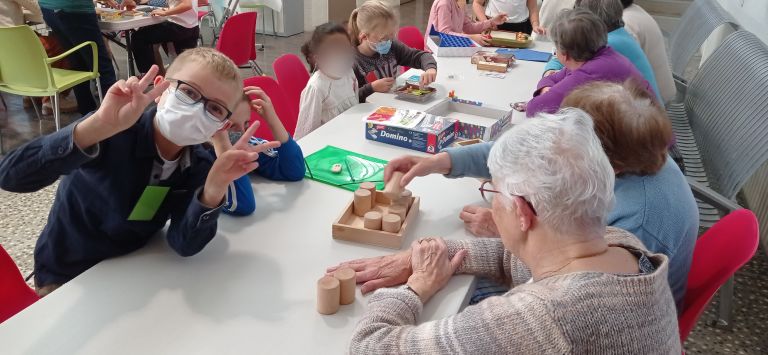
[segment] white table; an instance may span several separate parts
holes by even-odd
[[[395,106],[401,108],[426,111],[448,95],[449,91],[454,90],[457,97],[473,101],[479,101],[488,106],[503,109],[510,109],[510,103],[530,100],[536,84],[540,80],[545,63],[518,60],[503,79],[480,76],[475,66],[471,64],[469,57],[436,57],[438,65],[438,73],[436,81],[432,86],[438,90],[434,100],[423,103],[419,103],[397,100],[392,93],[375,93],[367,98],[367,102],[385,106]],[[530,49],[548,52],[552,52],[553,43],[546,41],[536,41]],[[411,69],[398,78],[397,84],[402,85],[406,79],[412,75],[421,73],[420,70]],[[516,112],[513,118],[524,117],[524,113]],[[498,48],[487,48],[486,51],[494,51]]]
[[[142,17],[123,18],[116,20],[103,20],[99,19],[99,26],[102,32],[115,32],[125,31],[125,44],[119,41],[118,36],[105,35],[109,40],[126,50],[127,54],[128,68],[128,76],[135,76],[134,59],[131,48],[131,38],[135,30],[139,28],[161,23],[166,21],[166,18],[161,16],[140,16]]]
[[[331,239],[331,224],[352,197],[353,193],[310,180],[294,183],[268,182],[256,178],[254,185],[258,209],[254,216],[237,218],[222,216],[219,221],[219,233],[201,253],[188,259],[176,256],[160,238],[136,253],[102,262],[27,309],[0,325],[1,354],[242,354],[248,353],[283,354],[337,354],[345,352],[354,327],[366,308],[366,298],[358,292],[355,304],[343,306],[336,315],[322,316],[315,311],[315,286],[326,267],[348,259],[390,254],[393,250]],[[456,239],[470,238],[458,217],[461,206],[470,203],[482,203],[476,179],[448,180],[440,175],[416,179],[409,188],[422,199],[420,214],[402,247],[406,247],[417,238],[430,235]],[[365,140],[362,119],[375,109],[375,104],[362,104],[354,107],[299,141],[306,155],[330,144],[388,160],[411,151]],[[468,276],[456,277],[426,305],[422,320],[436,319],[457,313],[465,303],[473,279]]]

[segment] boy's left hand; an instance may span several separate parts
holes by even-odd
[[[275,113],[273,105],[269,97],[261,88],[253,86],[249,86],[244,88],[244,94],[248,97],[250,108],[266,119],[270,119],[265,116]],[[255,96],[257,98],[251,98]]]
[[[258,162],[259,154],[270,149],[276,148],[280,146],[280,142],[274,141],[258,145],[252,145],[248,143],[259,125],[255,124],[248,128],[248,129],[233,147],[217,157],[207,177],[202,195],[200,196],[200,200],[203,205],[210,207],[218,206],[222,201],[227,190],[227,186],[233,181],[254,170],[258,167]]]
[[[432,68],[427,70],[421,75],[420,80],[420,85],[421,87],[425,87],[429,85],[435,81],[437,73],[436,69]]]

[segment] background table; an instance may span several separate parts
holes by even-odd
[[[485,105],[503,109],[510,109],[510,103],[530,100],[534,90],[543,73],[544,63],[518,60],[508,72],[503,79],[481,76],[475,66],[471,62],[469,57],[436,57],[438,68],[437,80],[432,86],[437,89],[436,99],[423,103],[417,103],[393,99],[395,94],[387,93],[375,93],[368,97],[367,101],[379,105],[397,105],[397,107],[423,111],[432,107],[441,99],[446,97],[451,90],[455,90],[456,96],[462,99],[481,102]],[[553,43],[541,40],[535,42],[531,49],[552,53]],[[398,78],[398,85],[402,85],[407,78],[414,74],[419,74],[420,70],[411,69]],[[524,113],[515,112],[515,117],[525,117]],[[487,51],[495,51],[497,48],[488,48]]]
[[[0,325],[0,342],[3,354],[169,354],[318,353],[339,354],[345,351],[355,325],[366,308],[366,299],[358,292],[356,302],[331,316],[321,316],[315,310],[315,286],[326,267],[348,259],[389,254],[394,250],[335,240],[331,238],[331,224],[351,198],[353,193],[309,180],[295,183],[270,182],[256,179],[254,186],[258,209],[253,216],[237,218],[222,216],[219,221],[219,233],[201,253],[188,259],[176,256],[160,237],[136,253],[102,262],[42,300]],[[480,183],[474,179],[449,180],[437,175],[415,180],[409,188],[422,199],[420,213],[403,246],[407,247],[416,238],[431,235],[457,239],[470,238],[458,217],[461,206],[470,203],[483,203],[478,190]],[[375,105],[365,104],[354,107],[301,140],[306,155],[330,144],[389,160],[408,152],[396,147],[365,140],[362,118],[374,110]],[[468,276],[456,277],[426,305],[422,320],[441,318],[458,312],[465,303],[473,279]]]
[[[99,26],[102,32],[115,32],[124,31],[125,35],[125,44],[120,42],[117,33],[115,36],[107,35],[106,36],[109,40],[126,50],[128,61],[128,76],[135,76],[134,59],[131,49],[131,38],[134,31],[139,28],[156,24],[166,21],[166,18],[161,16],[140,16],[142,17],[125,18],[117,20],[103,20],[99,19]]]

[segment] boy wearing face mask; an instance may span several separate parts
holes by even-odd
[[[44,296],[102,260],[126,254],[141,248],[171,219],[166,238],[169,246],[181,256],[190,256],[199,252],[216,234],[218,217],[229,183],[256,168],[259,153],[279,146],[279,141],[258,145],[238,144],[215,159],[204,145],[217,131],[232,128],[241,129],[249,117],[231,115],[243,92],[237,67],[224,55],[210,48],[197,48],[183,52],[168,69],[166,78],[156,76],[158,68],[154,65],[141,80],[132,77],[109,88],[99,109],[90,115],[59,131],[32,141],[10,153],[0,164],[0,188],[14,192],[34,192],[61,179],[46,225],[35,247],[35,283],[38,294]],[[253,125],[244,135],[249,138],[257,126]],[[158,102],[157,108],[146,108],[153,101]],[[147,89],[154,80],[154,89]]]
[[[327,23],[317,27],[309,41],[302,46],[302,51],[313,73],[307,85],[301,94],[299,114],[295,134],[296,140],[303,137],[358,103],[358,82],[352,69],[354,62],[354,53],[347,30],[341,24]]]
[[[349,34],[353,44],[357,50],[354,71],[358,81],[359,89],[358,95],[360,103],[364,103],[373,92],[390,92],[395,84],[395,79],[399,74],[399,66],[406,66],[426,71],[420,76],[420,86],[427,86],[435,81],[437,73],[437,64],[434,57],[430,53],[411,48],[394,39],[398,28],[398,22],[396,14],[387,4],[380,0],[369,0],[353,11],[349,21]]]

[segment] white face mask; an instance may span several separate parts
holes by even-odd
[[[180,101],[176,96],[176,89],[169,89],[163,104],[159,105],[155,118],[155,123],[157,128],[163,136],[175,144],[181,146],[186,146],[204,143],[210,139],[217,131],[223,127],[223,123],[218,122],[208,117],[204,107],[203,101],[190,105]]]
[[[352,55],[336,55],[326,56],[325,58],[321,58],[318,64],[320,70],[326,75],[335,79],[342,78],[350,73],[354,64],[354,59]]]

